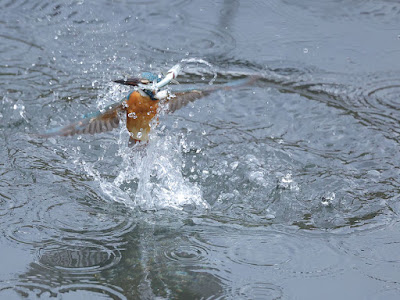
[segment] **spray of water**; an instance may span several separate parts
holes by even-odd
[[[138,144],[130,148],[125,140],[128,136],[122,129],[118,140],[119,148],[116,155],[122,159],[117,167],[113,166],[113,171],[116,176],[110,179],[106,171],[101,169],[96,163],[89,162],[79,159],[79,163],[83,168],[87,174],[94,178],[99,185],[103,193],[109,197],[112,201],[120,202],[131,208],[139,208],[143,210],[155,210],[167,208],[171,208],[181,210],[187,207],[194,209],[205,209],[209,208],[209,204],[203,199],[200,188],[195,184],[190,182],[182,173],[182,166],[183,162],[182,151],[182,138],[174,135],[159,136],[152,135],[149,144]]]
[[[208,62],[202,59],[196,58],[188,58],[186,59],[182,59],[181,62],[184,66],[186,70],[189,68],[191,64],[195,65],[196,68],[198,68],[198,65],[201,64],[206,66],[210,70],[213,75],[213,78],[209,81],[209,85],[212,85],[217,78],[217,72],[214,66]]]
[[[129,135],[125,127],[121,126],[117,142],[118,149],[115,155],[119,160],[118,166],[110,166],[109,170],[104,170],[104,164],[98,164],[78,158],[80,164],[88,175],[94,178],[104,194],[114,201],[120,202],[132,208],[139,208],[145,210],[153,210],[169,208],[180,210],[185,208],[196,209],[206,209],[210,206],[202,197],[201,189],[195,184],[189,181],[182,173],[182,167],[184,163],[183,150],[185,138],[170,132],[163,132],[154,121],[149,143],[144,144],[138,143],[131,148],[128,144]],[[110,86],[108,90],[98,102],[99,107],[105,106],[104,99],[121,99],[121,92]],[[203,64],[212,69],[212,65],[202,59],[187,59],[181,62],[186,65],[192,63]],[[210,84],[217,78],[214,70],[214,76]],[[114,176],[110,178],[110,169]]]

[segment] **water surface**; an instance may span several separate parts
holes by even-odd
[[[399,218],[400,69],[400,4],[391,0],[323,1],[151,1],[10,1],[0,1],[0,100],[0,298],[129,299],[397,299],[400,293]],[[93,136],[41,139],[34,134],[75,121],[84,114],[124,98],[129,89],[113,84],[111,80],[145,71],[162,72],[183,59],[205,60],[208,64],[190,63],[179,81],[182,87],[224,83],[253,73],[263,76],[254,86],[214,93],[171,115],[162,115],[148,146],[128,148],[125,126],[111,132]]]

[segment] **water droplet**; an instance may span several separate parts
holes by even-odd
[[[379,171],[375,170],[370,170],[366,173],[372,176],[380,176],[381,174]]]
[[[265,184],[264,174],[265,173],[261,170],[257,171],[253,171],[248,174],[248,178],[251,182],[262,185]]]
[[[295,190],[295,191],[299,190],[299,188],[297,184],[292,178],[292,174],[290,173],[289,173],[285,175],[280,179],[279,187],[283,189]]]
[[[293,181],[291,177],[291,175],[289,172],[288,174],[284,176],[281,180],[282,183],[292,183]]]
[[[238,167],[239,163],[240,162],[234,161],[236,162],[232,162],[230,165],[231,169],[234,170]]]
[[[137,119],[137,114],[136,116],[135,112],[132,112],[128,114],[129,119],[130,118]]]
[[[194,113],[193,112],[189,112],[189,117],[193,117],[194,115]]]
[[[326,206],[327,206],[331,205],[336,196],[334,192],[333,192],[328,195],[324,197],[322,197],[321,201],[321,205]]]
[[[307,54],[309,52],[308,48],[304,48],[303,51],[303,53]]]

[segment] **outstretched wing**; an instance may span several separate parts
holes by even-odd
[[[111,106],[104,112],[100,112],[92,113],[88,115],[84,115],[81,120],[73,123],[64,127],[54,128],[41,135],[42,137],[59,136],[68,136],[78,134],[93,134],[97,133],[110,131],[119,126],[119,112],[125,109],[124,102],[126,101],[122,101]]]
[[[56,136],[68,136],[78,134],[93,134],[103,132],[110,131],[119,126],[119,112],[125,110],[126,99],[125,99],[111,106],[104,112],[97,112],[84,116],[81,120],[66,126],[53,129],[39,136],[45,137]],[[185,106],[189,103],[206,96],[218,90],[228,90],[250,85],[260,78],[259,76],[250,76],[243,79],[220,85],[214,85],[201,87],[201,88],[172,91],[174,96],[167,101],[167,112],[171,113]],[[131,79],[115,81],[122,84],[135,85],[140,82],[143,83],[142,79],[138,80],[134,78]]]
[[[172,97],[168,100],[166,112],[171,113],[172,113],[179,109],[196,100],[206,96],[210,94],[212,92],[208,91],[196,90],[198,89],[195,90],[179,92],[174,92]]]
[[[201,98],[207,96],[213,92],[220,90],[229,90],[242,87],[252,85],[261,77],[257,76],[250,76],[243,79],[236,80],[225,84],[219,85],[211,85],[200,88],[185,90],[171,90],[174,96],[169,99],[167,105],[168,105],[167,112],[171,113],[185,106],[189,103]]]

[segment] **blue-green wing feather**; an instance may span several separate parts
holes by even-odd
[[[92,134],[110,131],[119,126],[119,119],[120,117],[119,112],[125,109],[124,103],[126,101],[124,100],[111,106],[105,111],[102,112],[100,111],[88,114],[83,116],[81,120],[78,121],[63,127],[54,128],[41,135],[42,137],[59,136],[68,136],[78,134]]]
[[[167,111],[171,113],[185,106],[189,103],[206,96],[216,91],[221,90],[229,90],[242,87],[248,86],[253,84],[261,77],[257,76],[250,76],[243,79],[234,80],[234,81],[219,85],[211,85],[205,86],[198,88],[186,88],[174,87],[176,88],[171,90],[174,96],[168,101],[168,107]]]
[[[78,134],[92,134],[110,131],[119,126],[119,120],[120,116],[119,112],[124,110],[126,101],[125,98],[119,102],[111,106],[105,111],[100,111],[88,114],[83,116],[82,119],[69,125],[52,129],[41,135],[42,137],[59,136],[68,136]],[[172,92],[174,96],[169,99],[167,105],[167,112],[171,113],[183,107],[189,103],[206,96],[213,92],[220,90],[229,90],[246,86],[253,84],[260,77],[256,76],[249,76],[249,77],[220,85],[210,85],[197,88],[185,88],[173,89]]]

